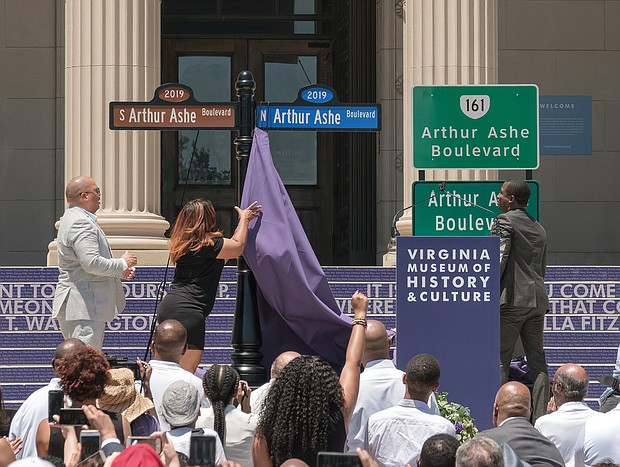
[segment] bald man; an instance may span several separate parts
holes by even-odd
[[[185,327],[177,320],[170,319],[162,322],[156,328],[151,346],[153,359],[149,361],[152,371],[148,384],[160,425],[161,431],[168,431],[171,427],[162,414],[162,405],[164,393],[169,386],[177,381],[184,381],[195,387],[201,396],[201,407],[207,407],[211,405],[204,396],[204,391],[201,379],[181,367],[180,363],[182,355],[186,352],[187,348],[186,340],[187,334]]]
[[[531,398],[529,389],[521,383],[515,382],[510,382],[501,386],[496,395],[493,410],[493,421],[495,428],[481,432],[478,436],[487,436],[500,444],[507,443],[521,460],[527,462],[533,466],[564,466],[564,461],[561,454],[556,446],[531,425],[529,421],[531,410]]]
[[[549,405],[550,413],[539,418],[535,424],[535,428],[554,443],[558,448],[563,457],[567,467],[575,466],[574,456],[577,439],[587,420],[602,415],[587,406],[583,401],[588,392],[589,378],[587,373],[581,366],[574,364],[564,364],[556,371],[551,386],[553,397]]]
[[[96,213],[100,206],[101,192],[94,180],[88,177],[78,176],[68,182],[66,188],[66,198],[69,205],[61,219],[57,239],[59,270],[59,277],[54,299],[52,316],[58,320],[64,338],[78,338],[87,344],[100,349],[103,342],[105,324],[115,318],[125,307],[125,299],[120,279],[133,279],[137,258],[133,253],[125,252],[120,259],[114,259],[106,237],[97,223]]]
[[[285,351],[276,358],[272,364],[270,372],[270,380],[266,383],[251,392],[250,397],[251,412],[257,414],[259,413],[261,409],[271,383],[279,376],[286,365],[295,358],[301,355],[295,351]],[[239,406],[240,410],[241,406]]]
[[[384,324],[376,320],[368,320],[363,358],[364,371],[360,374],[360,381],[358,399],[349,424],[346,451],[352,453],[358,448],[366,449],[366,435],[368,418],[373,414],[396,405],[403,399],[405,392],[405,386],[403,382],[404,372],[396,368],[389,357],[390,340]]]

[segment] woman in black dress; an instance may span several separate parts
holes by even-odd
[[[159,305],[158,316],[159,323],[169,319],[175,319],[183,324],[187,332],[187,343],[188,349],[181,359],[181,366],[188,371],[194,372],[201,360],[204,348],[205,319],[212,310],[223,266],[228,259],[235,258],[242,254],[246,243],[249,222],[259,215],[261,206],[254,202],[245,210],[235,207],[240,219],[233,236],[229,239],[223,237],[221,232],[215,230],[215,210],[211,202],[203,199],[195,199],[187,203],[182,209],[172,230],[169,245],[171,262],[176,264],[174,278],[168,293]]]

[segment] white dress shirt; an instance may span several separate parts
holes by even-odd
[[[602,414],[591,409],[585,404],[581,402],[568,402],[563,404],[554,412],[538,418],[535,424],[535,428],[542,434],[555,444],[562,455],[567,467],[574,467],[574,452],[577,439],[587,420]]]
[[[23,442],[21,452],[16,455],[16,459],[20,459],[28,457],[37,457],[36,440],[36,432],[41,421],[48,418],[48,393],[52,390],[60,390],[60,378],[52,378],[49,384],[33,392],[24,402],[15,414],[10,424],[9,435],[9,439],[22,438]]]
[[[592,417],[586,421],[583,429],[579,435],[575,447],[575,466],[591,466],[599,462],[610,461],[616,464],[620,463],[620,444],[619,440],[620,426],[620,405],[612,410],[597,417]]]
[[[270,386],[274,379],[271,380],[252,391],[250,395],[250,400],[251,412],[254,414],[258,414],[261,409]],[[239,409],[241,409],[241,405],[239,405]]]
[[[386,467],[401,467],[407,464],[415,466],[423,444],[429,437],[440,433],[444,433],[455,436],[454,426],[447,420],[433,412],[426,403],[417,400],[403,399],[395,406],[371,415],[368,422],[368,450],[380,465]]]
[[[158,360],[151,360],[149,363],[152,369],[150,381],[150,388],[155,408],[160,425],[161,431],[168,431],[171,427],[162,415],[162,405],[163,395],[167,388],[173,383],[177,381],[184,381],[196,387],[202,396],[201,403],[201,407],[208,407],[211,405],[204,396],[204,390],[202,384],[202,380],[193,374],[185,370],[178,363]]]
[[[248,414],[236,409],[234,405],[230,404],[224,409],[225,419],[225,441],[224,450],[226,454],[226,458],[242,466],[247,466],[251,467],[253,465],[251,452],[253,438],[257,423],[257,416],[254,414]],[[201,413],[195,425],[198,428],[214,429],[214,418],[213,407],[201,409]]]
[[[360,381],[358,398],[350,420],[346,445],[347,452],[355,452],[357,447],[366,448],[366,430],[369,417],[376,412],[395,406],[403,399],[405,392],[403,381],[404,372],[396,368],[390,359],[381,359],[368,362],[360,376]]]

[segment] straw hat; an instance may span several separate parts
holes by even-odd
[[[97,401],[97,406],[102,409],[117,413],[122,413],[130,423],[141,415],[154,407],[153,402],[149,399],[144,397],[140,394],[135,386],[133,372],[127,368],[115,368],[110,370],[111,382],[105,386],[104,393]]]

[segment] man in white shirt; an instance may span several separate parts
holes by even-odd
[[[577,440],[575,448],[575,466],[592,466],[597,463],[602,462],[609,462],[613,464],[620,464],[620,445],[618,432],[620,434],[620,404],[612,410],[597,417],[592,417],[585,422],[584,428],[581,432]]]
[[[368,423],[368,451],[382,467],[401,467],[407,464],[415,465],[420,454],[423,443],[431,436],[440,433],[445,433],[455,437],[455,428],[449,421],[434,413],[427,404],[430,395],[439,388],[440,366],[436,358],[428,354],[420,354],[412,358],[407,365],[406,373],[403,377],[403,382],[406,387],[405,397],[395,406],[378,412],[370,416]]]
[[[364,353],[362,361],[364,369],[360,376],[360,382],[357,402],[350,421],[349,426],[346,447],[348,452],[356,452],[357,447],[365,449],[366,445],[366,432],[368,419],[372,414],[396,405],[403,399],[405,392],[405,385],[403,381],[404,372],[397,369],[389,358],[390,341],[384,324],[376,320],[368,320],[366,334]]]
[[[163,394],[170,385],[177,381],[184,381],[194,386],[200,394],[204,394],[201,379],[180,367],[181,356],[187,351],[186,338],[186,330],[180,322],[171,319],[160,323],[156,329],[151,347],[153,358],[149,363],[152,369],[149,385],[162,432],[169,430],[170,426],[162,415],[162,402]],[[210,405],[206,398],[201,396],[201,407],[209,407]]]
[[[293,351],[287,351],[282,353],[276,358],[272,364],[270,372],[270,380],[266,383],[252,391],[250,395],[250,400],[251,412],[254,414],[259,414],[271,383],[277,378],[287,364],[292,360],[301,355],[297,352]],[[242,408],[240,404],[238,408]]]
[[[574,467],[574,450],[577,439],[587,420],[602,415],[587,406],[583,401],[587,393],[589,381],[587,372],[581,366],[574,364],[565,364],[556,371],[551,386],[553,397],[548,407],[555,411],[539,418],[535,424],[535,428],[555,444],[562,455],[567,467]]]
[[[20,459],[28,457],[37,456],[36,441],[36,434],[39,423],[43,420],[48,418],[48,395],[51,390],[60,390],[60,379],[54,376],[49,384],[33,392],[24,402],[15,414],[11,422],[9,433],[9,438],[14,439],[21,438],[23,442],[21,451],[16,455],[16,459]],[[59,366],[62,365],[63,359],[74,353],[79,352],[87,346],[82,341],[76,338],[71,338],[64,341],[57,346],[52,364],[55,374],[57,374]]]

